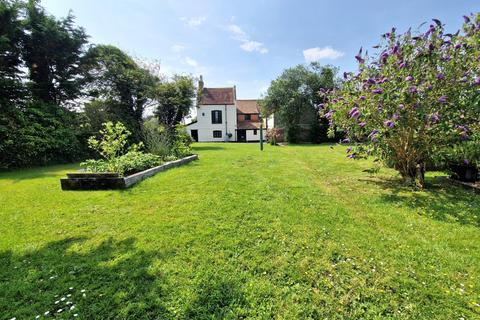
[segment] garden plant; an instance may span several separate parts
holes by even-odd
[[[480,98],[480,14],[463,17],[465,21],[462,32],[445,33],[443,24],[435,19],[425,32],[415,33],[409,30],[401,35],[394,29],[382,36],[383,42],[375,48],[379,49],[379,55],[363,54],[362,48],[356,57],[359,63],[359,73],[345,73],[342,89],[319,93],[329,99],[328,103],[321,105],[323,115],[330,119],[331,135],[338,127],[346,130],[347,138],[342,142],[355,144],[347,150],[349,158],[359,158],[371,155],[384,162],[387,166],[395,168],[408,183],[413,183],[422,189],[425,184],[425,173],[427,165],[446,147],[451,147],[451,152],[461,151],[457,146],[469,140],[473,134],[479,130]],[[475,159],[458,159],[463,163],[471,163],[478,162],[478,153]]]

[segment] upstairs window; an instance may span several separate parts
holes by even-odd
[[[221,124],[222,122],[222,111],[220,110],[214,110],[211,112],[212,118],[212,124]]]
[[[214,130],[216,131],[213,131],[213,138],[222,138],[222,131],[218,130]]]
[[[251,115],[250,114],[246,114],[245,116],[245,120],[248,121],[252,120],[251,119]]]

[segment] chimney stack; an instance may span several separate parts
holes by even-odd
[[[203,76],[201,74],[198,82],[198,89],[200,93],[203,92],[204,84],[203,80]]]

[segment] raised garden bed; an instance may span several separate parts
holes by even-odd
[[[171,168],[179,166],[198,159],[198,155],[193,155],[177,160],[165,163],[159,166],[155,167],[130,175],[122,177],[115,173],[87,173],[83,172],[75,173],[67,173],[67,178],[60,179],[62,190],[100,190],[125,189],[144,179]]]
[[[463,187],[474,191],[475,193],[480,194],[480,181],[474,182],[466,182],[451,178],[449,178],[449,180],[458,185],[463,186]]]

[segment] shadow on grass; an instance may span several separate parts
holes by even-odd
[[[403,184],[401,179],[359,179],[362,181],[374,184],[388,191],[388,193],[381,196],[382,201],[388,203],[393,203],[416,210],[421,214],[425,214],[430,217],[439,221],[452,222],[480,227],[480,197],[474,193],[454,185],[444,177],[431,177],[426,179],[426,188],[423,190],[415,190],[410,186]]]
[[[10,251],[0,252],[0,308],[3,318],[32,319],[39,315],[61,316],[63,318],[72,318],[75,313],[82,319],[175,319],[182,313],[188,316],[223,317],[242,301],[243,296],[239,290],[238,281],[230,282],[223,277],[211,279],[207,276],[202,276],[190,287],[193,293],[190,298],[174,296],[177,283],[154,267],[158,262],[172,257],[173,252],[148,252],[138,248],[133,238],[120,241],[108,240],[85,252],[82,247],[87,239],[83,238],[69,238],[50,243],[44,247],[19,256]],[[178,303],[173,314],[167,303]],[[207,274],[215,274],[214,270],[209,270]]]
[[[78,164],[67,164],[53,165],[42,167],[20,168],[4,170],[0,170],[0,180],[7,179],[12,180],[16,183],[23,180],[27,180],[45,178],[58,176],[62,176],[61,172],[68,169],[72,169],[70,171],[74,172],[80,168]]]
[[[192,149],[195,150],[203,151],[220,150],[224,150],[225,148],[221,146],[212,146],[210,145],[206,146],[202,146],[197,144],[197,145],[192,146]]]

